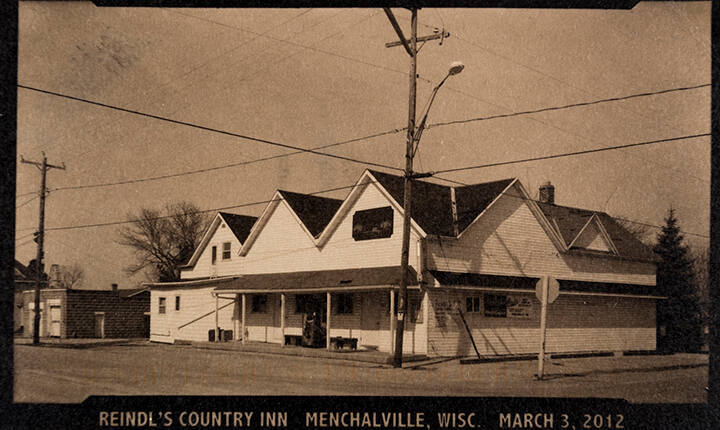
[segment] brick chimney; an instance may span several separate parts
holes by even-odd
[[[540,186],[539,191],[539,201],[546,203],[553,204],[555,203],[555,188],[550,181]]]
[[[116,283],[112,283],[111,286],[113,292],[116,293],[117,293],[118,289],[118,284]]]

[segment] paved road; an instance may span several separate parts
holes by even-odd
[[[19,402],[81,402],[89,395],[142,395],[165,394],[190,395],[278,395],[394,395],[604,397],[625,398],[632,402],[706,402],[707,356],[687,355],[640,357],[603,357],[555,360],[545,366],[550,379],[536,382],[532,376],[536,370],[536,361],[526,361],[462,365],[457,360],[417,365],[402,370],[366,363],[201,349],[185,346],[135,343],[127,345],[100,346],[88,349],[73,349],[15,345],[15,400]]]

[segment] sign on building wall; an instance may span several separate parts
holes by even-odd
[[[532,303],[531,298],[527,296],[511,295],[507,295],[507,317],[509,318],[530,319],[532,314]]]

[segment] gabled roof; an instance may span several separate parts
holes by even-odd
[[[652,250],[624,228],[611,216],[603,212],[595,211],[540,202],[537,203],[544,215],[556,229],[565,242],[566,246],[570,246],[594,215],[600,226],[607,234],[611,243],[617,251],[617,256],[627,259],[652,262],[657,260]],[[595,251],[573,248],[569,252],[574,253],[611,254]]]
[[[451,187],[424,181],[414,181],[412,187],[412,217],[425,232],[432,235],[454,236],[452,209]],[[515,179],[506,179],[497,181],[459,187],[455,187],[455,192],[459,232],[465,230],[507,187]],[[369,171],[401,207],[404,201],[404,177],[371,170]]]
[[[316,238],[324,229],[342,204],[342,200],[292,192],[281,190],[277,191],[287,203],[313,237]]]
[[[238,240],[242,243],[244,243],[257,219],[257,217],[235,214],[224,212],[219,212],[219,215],[224,219],[226,223]]]
[[[242,245],[247,238],[257,218],[255,217],[233,214],[225,212],[218,212],[213,219],[203,236],[200,242],[192,255],[186,265],[180,267],[182,268],[190,268],[196,264],[203,250],[207,245],[216,229],[217,229],[221,222],[225,222],[241,244]]]

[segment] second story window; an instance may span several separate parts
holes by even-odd
[[[212,246],[211,251],[211,264],[216,264],[217,258],[217,248],[216,246]]]
[[[178,311],[180,310],[180,296],[176,296],[175,299],[175,310]]]
[[[223,248],[222,259],[225,260],[229,260],[231,257],[231,242],[227,242],[223,243]]]
[[[158,308],[158,313],[161,314],[165,314],[166,312],[166,298],[164,297],[159,297]]]
[[[377,208],[357,211],[353,214],[353,223],[352,235],[355,241],[387,238],[391,236],[393,232],[393,211],[391,206]]]

